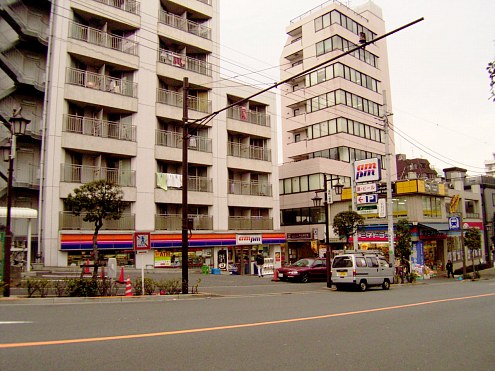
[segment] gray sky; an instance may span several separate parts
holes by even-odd
[[[388,32],[421,17],[425,20],[387,38],[390,69],[392,103],[396,153],[405,153],[410,158],[414,157],[427,158],[440,172],[443,168],[455,166],[466,168],[471,176],[484,173],[484,161],[493,159],[495,151],[495,102],[489,101],[489,81],[486,67],[489,61],[495,59],[495,0],[473,0],[468,2],[459,0],[374,0],[382,9]],[[221,38],[223,75],[228,76],[243,75],[252,71],[258,72],[243,78],[245,82],[262,87],[279,80],[280,55],[286,40],[285,30],[290,20],[324,3],[324,0],[221,0]],[[350,3],[351,7],[362,4],[365,0],[341,0],[345,4]]]

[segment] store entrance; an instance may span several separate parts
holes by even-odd
[[[247,275],[254,274],[253,267],[253,263],[258,250],[258,246],[236,246],[234,250],[234,255],[233,259],[237,268],[237,273],[241,275]]]

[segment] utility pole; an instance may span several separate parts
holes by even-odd
[[[182,294],[188,294],[188,244],[189,246],[188,237],[188,144],[189,140],[188,115],[188,93],[189,87],[188,78],[184,76],[183,83],[183,114],[182,157],[182,248],[181,252],[182,258]]]
[[[390,144],[389,146],[390,138],[389,122],[388,118],[387,107],[386,91],[384,89],[382,93],[384,104],[383,103],[384,113],[384,127],[385,141],[386,163],[386,168],[387,172],[386,179],[386,186],[387,190],[386,195],[386,204],[388,227],[388,235],[389,257],[389,262],[393,267],[395,264],[394,237],[393,209],[392,193],[391,172],[391,161]]]

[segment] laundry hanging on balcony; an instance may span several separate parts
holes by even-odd
[[[156,186],[166,191],[168,189],[167,182],[167,174],[165,173],[156,173]]]

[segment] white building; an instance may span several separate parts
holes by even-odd
[[[381,40],[340,58],[330,61],[344,52],[358,46],[363,35],[369,41],[386,33],[381,9],[371,1],[352,9],[337,1],[328,1],[320,6],[311,10],[292,20],[286,29],[287,41],[281,56],[281,76],[284,80],[329,60],[326,64],[284,86],[282,94],[282,128],[283,162],[279,171],[281,198],[281,228],[287,233],[288,247],[285,258],[291,260],[312,254],[315,250],[315,240],[325,240],[325,220],[323,206],[315,207],[312,200],[315,196],[315,191],[323,191],[326,177],[329,189],[339,183],[350,187],[354,161],[372,158],[380,158],[384,179],[388,170],[395,179],[396,171],[393,138],[387,138],[384,131],[385,114],[392,112],[386,39]],[[329,220],[339,211],[347,210],[348,204],[339,203],[331,206]],[[389,169],[385,169],[385,141],[389,142],[392,161]],[[338,236],[334,236],[330,225],[329,243],[338,242]],[[323,192],[318,197],[323,198]]]
[[[120,221],[106,221],[99,237],[99,247],[105,257],[116,257],[120,264],[134,264],[132,245],[134,231],[150,231],[153,254],[147,253],[143,264],[168,267],[180,261],[182,200],[181,196],[183,80],[187,76],[189,83],[188,111],[193,122],[253,94],[254,89],[219,87],[219,0],[83,0],[27,1],[1,0],[0,112],[7,121],[13,107],[22,107],[23,116],[31,120],[29,135],[20,139],[15,164],[15,186],[14,205],[40,209],[36,235],[33,242],[33,257],[39,252],[46,266],[66,266],[90,259],[93,226],[69,211],[64,202],[68,194],[83,184],[98,179],[106,179],[123,187],[126,208]],[[262,247],[267,257],[273,256],[285,239],[280,231],[277,166],[276,124],[270,120],[276,109],[274,94],[265,94],[220,113],[202,126],[191,124],[193,134],[189,142],[188,215],[193,221],[189,260],[192,265],[205,263],[217,268],[219,250],[229,251],[228,260],[236,259],[243,248],[248,256]],[[18,224],[23,221],[14,221],[15,240],[22,244],[26,238]],[[7,174],[5,165],[1,172]]]

